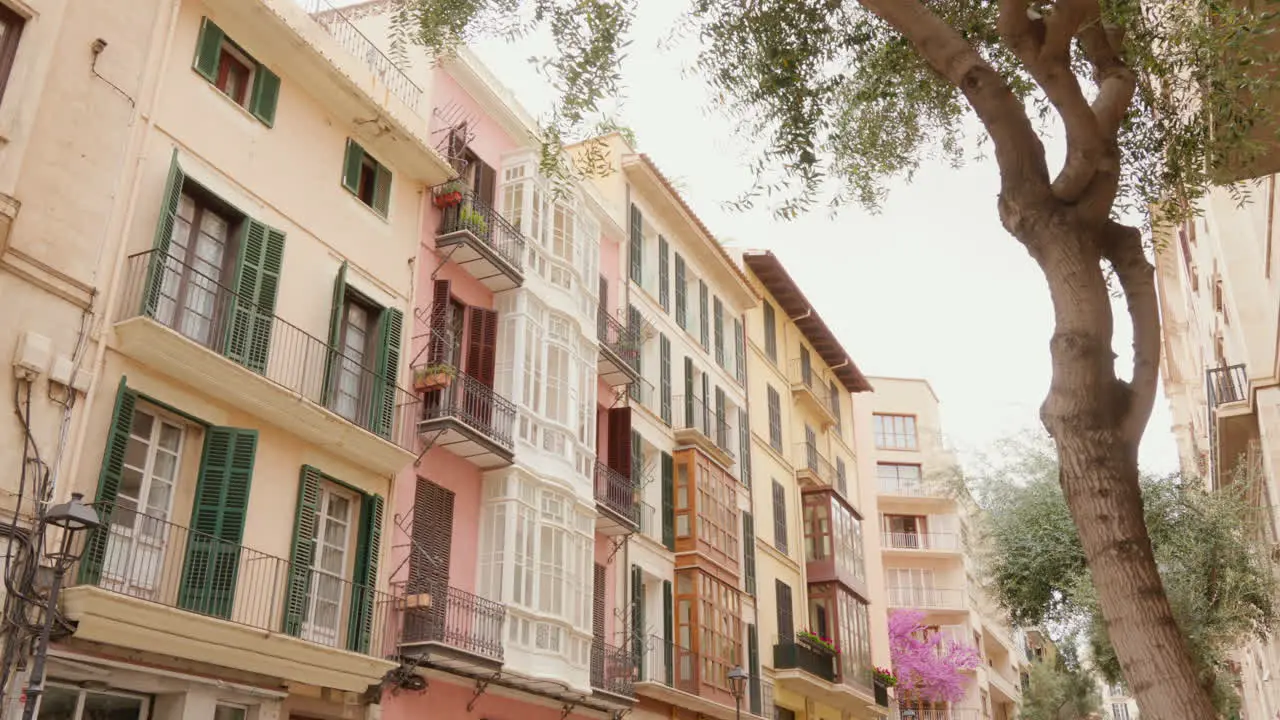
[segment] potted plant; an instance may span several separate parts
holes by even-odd
[[[874,694],[877,705],[884,707],[888,707],[888,689],[897,686],[898,680],[893,671],[885,668],[877,667],[873,667],[872,674]]]
[[[462,228],[467,229],[479,236],[487,236],[487,222],[482,213],[469,206],[465,206],[459,212],[459,224]]]
[[[838,650],[833,641],[808,630],[801,630],[796,633],[796,637],[798,641],[814,649],[827,652],[833,655],[838,654]]]
[[[460,180],[455,179],[447,182],[438,188],[434,195],[434,202],[437,208],[443,209],[457,205],[462,201],[463,195],[464,187]]]
[[[448,385],[451,379],[456,376],[457,371],[453,366],[439,363],[414,368],[414,389],[422,392],[441,389]]]

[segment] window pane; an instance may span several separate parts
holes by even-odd
[[[84,701],[83,709],[80,720],[139,720],[142,714],[143,702],[142,698],[131,697],[86,691]]]

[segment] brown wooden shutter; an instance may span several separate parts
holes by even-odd
[[[465,372],[487,387],[493,388],[495,374],[497,321],[497,311],[476,307],[469,307],[468,349],[465,365]]]
[[[493,167],[478,159],[473,159],[476,166],[475,183],[475,191],[478,198],[483,204],[491,208],[493,207],[496,189],[496,173]]]
[[[411,593],[431,592],[435,583],[447,583],[450,566],[455,493],[424,478],[418,477],[415,489],[411,538],[412,543],[409,561],[409,576],[407,590]]]
[[[593,637],[599,639],[603,639],[605,632],[606,592],[606,566],[596,563],[594,567],[593,600]]]
[[[608,423],[608,467],[628,478],[632,478],[632,436],[631,407],[616,407],[609,410]]]
[[[451,296],[451,280],[435,280],[433,288],[432,303],[429,313],[430,333],[427,364],[434,364],[446,362],[451,344],[448,337],[450,325],[448,321]]]

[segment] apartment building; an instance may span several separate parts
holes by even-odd
[[[943,442],[938,399],[927,380],[871,377],[875,392],[858,404],[855,424],[868,438],[861,444],[874,459],[885,585],[889,610],[914,610],[924,613],[926,625],[952,642],[971,644],[979,650],[982,663],[964,701],[948,706],[924,704],[908,699],[899,699],[899,714],[910,706],[919,720],[1011,720],[1021,699],[1021,670],[1026,646],[979,584],[980,573],[968,551],[967,521],[974,511],[972,504],[952,483],[955,460]]]
[[[871,386],[774,253],[766,251],[741,252],[741,264],[763,302],[746,316],[750,422],[755,571],[758,602],[755,630],[764,650],[750,671],[772,686],[777,717],[813,720],[830,717],[879,718],[889,709],[888,692],[873,685],[871,667],[890,665],[878,534],[864,531],[864,517],[876,517],[874,484],[860,482],[870,475],[859,467],[855,445],[853,395],[870,392]]]
[[[77,538],[38,711],[41,718],[268,718],[292,715],[363,719],[394,662],[385,658],[393,604],[384,589],[383,523],[396,474],[414,459],[418,399],[404,389],[406,344],[425,191],[454,172],[431,141],[426,100],[346,18],[316,1],[301,5],[293,0],[145,0],[121,6],[64,2],[3,4],[6,144],[0,154],[8,218],[0,283],[7,307],[0,339],[20,372],[5,374],[4,389],[32,419],[29,439],[16,423],[3,437],[8,506],[31,515],[34,494],[58,503],[79,492],[92,501],[102,525]],[[5,700],[22,702],[27,680],[10,677]]]
[[[1280,269],[1272,252],[1272,217],[1275,211],[1275,174],[1260,178],[1250,202],[1240,207],[1226,188],[1212,190],[1200,203],[1201,215],[1178,226],[1161,228],[1164,238],[1155,257],[1163,327],[1164,388],[1173,414],[1173,429],[1185,471],[1201,475],[1207,488],[1242,487],[1255,509],[1251,528],[1259,541],[1273,548],[1276,542],[1277,475],[1280,428],[1280,355],[1277,351],[1277,320],[1280,316]],[[1272,718],[1280,709],[1280,641],[1251,642],[1236,653],[1237,684],[1247,719]]]

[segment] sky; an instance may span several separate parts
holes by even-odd
[[[978,162],[956,169],[942,163],[925,164],[910,182],[895,182],[880,213],[872,215],[858,207],[844,208],[834,220],[824,210],[792,221],[775,220],[766,207],[742,212],[724,206],[750,184],[751,147],[731,134],[729,121],[707,108],[709,95],[703,79],[686,70],[696,47],[691,41],[659,50],[686,3],[673,0],[645,0],[632,29],[633,42],[622,71],[625,94],[617,120],[635,131],[639,146],[676,185],[707,226],[726,246],[773,250],[866,375],[927,378],[940,399],[944,435],[965,461],[988,449],[994,441],[1029,428],[1039,428],[1038,410],[1048,387],[1051,370],[1048,343],[1052,327],[1052,309],[1043,275],[1020,244],[1004,231],[997,216],[998,179],[994,161]],[[556,95],[530,63],[530,57],[550,52],[549,38],[535,35],[511,45],[497,39],[480,41],[471,48],[529,111],[540,117],[552,108]],[[1178,467],[1167,401],[1161,391],[1140,452],[1143,469],[1165,472]],[[1122,377],[1130,355],[1127,314],[1117,305],[1117,341]],[[1052,163],[1061,143],[1048,137]]]

